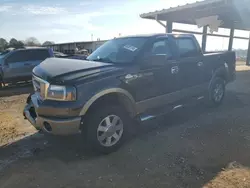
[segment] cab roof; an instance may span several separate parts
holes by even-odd
[[[166,37],[170,36],[175,38],[182,37],[192,37],[195,35],[189,34],[180,34],[164,33],[159,33],[155,34],[144,34],[132,35],[120,37],[118,38],[131,38],[135,37],[150,38],[165,37]]]

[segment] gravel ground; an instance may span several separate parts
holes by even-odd
[[[204,186],[208,188],[217,187],[250,187],[250,170],[246,167],[250,166],[250,117],[248,113],[250,109],[250,72],[250,68],[243,66],[238,66],[237,81],[229,85],[227,94],[223,105],[215,109],[207,108],[199,104],[179,110],[153,121],[140,125],[138,134],[116,153],[104,156],[99,156],[86,152],[79,142],[81,141],[79,137],[55,138],[38,134],[27,122],[23,120],[21,112],[27,95],[18,95],[0,98],[0,145],[0,188],[59,187],[63,188],[84,187],[117,187],[121,188],[136,187],[188,187],[192,188]],[[240,163],[236,168],[230,166]]]
[[[23,109],[23,107],[26,101],[26,99],[28,95],[26,94],[22,94],[24,95],[18,95],[10,97],[4,97],[0,98],[0,146],[9,143],[14,141],[12,140],[16,140],[34,132],[33,128],[29,125],[27,121],[24,121],[24,120],[21,113]]]

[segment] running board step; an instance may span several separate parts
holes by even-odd
[[[193,102],[195,101],[199,101],[205,98],[202,96],[196,98],[190,99],[188,103],[185,103],[174,106],[168,106],[158,109],[153,110],[144,114],[143,114],[138,118],[140,122],[142,122],[154,119],[155,118],[166,114],[181,108],[188,106],[195,103]]]
[[[163,115],[167,113],[171,113],[170,112],[178,109],[184,107],[184,105],[178,105],[172,108],[163,109],[158,111],[158,114],[157,111],[154,113],[143,114],[143,115],[139,117],[139,120],[142,122],[154,119],[155,118]]]
[[[140,119],[141,122],[153,119],[157,116],[148,115],[146,116],[141,116]]]

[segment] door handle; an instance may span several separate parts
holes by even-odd
[[[27,63],[24,63],[25,66],[29,66],[31,64]]]
[[[203,62],[198,62],[197,65],[199,67],[203,66],[204,65]]]
[[[171,68],[171,73],[173,74],[177,74],[179,71],[179,67],[177,66],[175,66]]]

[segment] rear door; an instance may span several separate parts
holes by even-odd
[[[10,53],[4,60],[3,67],[3,76],[5,80],[7,80],[24,77],[31,75],[29,72],[29,55],[27,50],[18,50],[20,51],[15,51]]]
[[[179,83],[180,90],[183,90],[183,94],[188,96],[191,95],[195,95],[201,91],[199,90],[202,90],[204,82],[203,72],[204,68],[203,56],[198,45],[194,40],[194,38],[190,37],[179,37],[175,39],[176,43],[179,53],[179,60],[178,58],[179,67],[180,85]]]

